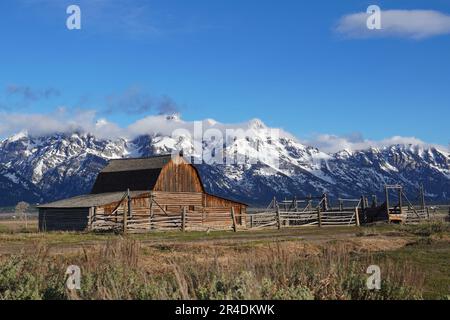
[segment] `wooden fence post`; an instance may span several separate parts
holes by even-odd
[[[320,207],[319,205],[317,211],[318,215],[318,223],[319,227],[322,227],[322,219]]]
[[[359,228],[360,224],[359,213],[358,207],[355,208],[355,212],[356,226],[358,226]]]
[[[425,210],[426,209],[425,200],[425,192],[423,184],[421,184],[420,190],[420,194],[421,206],[422,210]]]
[[[151,194],[149,200],[150,198],[150,211],[149,224],[150,222],[149,229],[151,230],[153,229],[152,225],[154,212],[153,205],[153,194]]]
[[[182,213],[182,232],[185,232],[186,230],[186,208],[184,205]]]
[[[95,209],[96,208],[92,207],[89,209],[88,226],[88,232],[91,232],[92,230],[92,226],[95,214]]]
[[[130,190],[128,188],[127,193],[127,199],[128,207],[127,205],[128,209],[128,217],[131,218],[132,218],[132,203],[130,194]]]
[[[277,207],[277,211],[276,209],[277,216],[277,220],[278,228],[280,230],[282,228],[281,219],[280,209],[278,205]]]
[[[360,201],[362,210],[363,212],[366,208],[365,196],[363,194],[361,197],[361,203]]]
[[[236,232],[237,232],[236,219],[234,207],[232,205],[231,210],[231,214],[233,226],[233,231]]]
[[[390,212],[389,194],[389,190],[387,186],[385,186],[385,191],[386,207],[386,213],[388,218],[389,218]],[[390,218],[389,221],[390,223]]]
[[[328,209],[328,196],[325,192],[323,195],[322,202],[323,200],[322,206],[323,204],[323,210],[324,212],[328,211],[329,207]]]
[[[123,219],[123,233],[126,234],[127,232],[127,223],[128,215],[131,215],[131,202],[130,191],[128,188],[127,193],[127,208],[124,208]]]
[[[123,234],[126,234],[127,232],[127,217],[128,213],[127,215],[128,208],[125,208],[124,206],[123,215]]]

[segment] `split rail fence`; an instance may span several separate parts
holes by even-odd
[[[334,226],[360,226],[358,209],[351,211],[322,211],[318,208],[317,210],[300,212],[289,212],[277,210],[276,212],[269,212],[253,214],[248,214],[248,220],[247,227],[254,230],[257,229],[269,228],[274,227],[279,229],[284,228],[315,226],[319,227]]]
[[[155,231],[212,231],[229,230],[236,231],[245,227],[245,215],[235,212],[234,208],[196,208],[193,210],[188,206],[180,207],[180,210],[173,209],[169,211],[162,206],[153,198],[149,197],[150,201],[150,207],[132,208],[130,198],[126,193],[115,209],[111,213],[98,212],[92,207],[89,217],[89,230],[97,232],[106,231],[112,231],[124,233],[139,233]]]
[[[89,231],[112,231],[124,233],[137,233],[157,231],[184,231],[255,230],[267,228],[287,228],[313,226],[321,227],[332,226],[359,226],[359,202],[354,209],[338,210],[325,210],[327,198],[323,198],[315,207],[310,200],[307,206],[302,209],[296,204],[295,209],[284,207],[280,208],[279,204],[275,202],[272,208],[268,208],[265,212],[253,214],[242,214],[235,212],[234,208],[194,208],[190,206],[178,207],[181,209],[169,211],[159,204],[153,197],[149,197],[149,207],[132,207],[131,200],[129,194],[125,193],[122,199],[111,212],[99,211],[92,207],[89,216]]]

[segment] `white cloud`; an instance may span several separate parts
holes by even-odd
[[[368,30],[366,22],[370,15],[366,13],[356,13],[343,16],[339,21],[335,29],[338,33],[350,38],[390,37],[400,37],[416,39],[422,39],[440,35],[450,34],[450,15],[432,10],[386,10],[381,12],[381,30]]]
[[[364,139],[359,134],[357,137],[353,136],[348,137],[326,134],[318,134],[311,139],[302,141],[303,143],[317,147],[319,150],[330,153],[338,152],[344,150],[352,151],[363,150],[370,148],[382,148],[394,145],[412,145],[426,147],[435,147],[441,150],[450,151],[449,148],[436,144],[427,143],[422,140],[415,137],[411,137],[395,136],[379,140]]]
[[[121,137],[130,139],[140,135],[153,134],[159,134],[169,136],[177,129],[186,129],[192,136],[194,129],[194,121],[183,121],[179,116],[153,115],[142,118],[127,126],[123,127],[104,118],[98,118],[96,111],[92,110],[76,110],[60,107],[54,111],[46,114],[16,113],[0,112],[0,137],[6,137],[14,135],[20,132],[26,132],[33,136],[51,134],[56,132],[71,133],[75,131],[91,133],[99,138],[112,139]],[[365,139],[359,134],[353,134],[349,136],[341,136],[326,134],[318,134],[309,139],[298,139],[291,134],[279,128],[278,135],[296,140],[301,143],[316,147],[323,152],[334,153],[345,149],[351,151],[367,149],[371,147],[380,148],[398,144],[407,145],[411,144],[427,147],[433,146],[450,153],[450,148],[434,144],[427,143],[417,138],[396,136],[380,140]],[[221,123],[211,119],[201,121],[203,131],[209,128],[214,128],[224,133],[228,130],[233,129],[255,130],[255,134],[262,128],[267,128],[261,120],[255,119],[246,122],[230,124]]]

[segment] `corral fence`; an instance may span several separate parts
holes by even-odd
[[[392,212],[389,216],[389,220],[392,221],[399,222],[407,224],[418,224],[426,221],[430,221],[432,218],[431,216],[428,208],[422,209],[418,209],[411,207],[406,207],[402,209],[402,213],[400,214],[392,214]]]
[[[427,220],[430,220],[430,214],[428,209],[411,209],[406,211],[406,223],[409,224],[417,224]]]
[[[91,209],[89,216],[89,231],[113,231],[125,233],[138,233],[156,231],[223,231],[254,230],[270,228],[320,227],[347,226],[360,226],[366,210],[369,206],[367,198],[355,199],[339,199],[339,208],[330,206],[326,195],[301,199],[278,201],[274,198],[271,203],[263,212],[243,214],[235,211],[234,207],[228,208],[200,208],[192,206],[185,206],[169,210],[164,206],[160,205],[155,198],[150,197],[150,208],[132,208],[129,194],[125,193],[122,199],[111,212],[99,212]],[[397,222],[412,224],[419,223],[430,219],[429,208],[419,209],[411,205],[397,210],[390,208],[389,215],[389,222]]]
[[[129,196],[125,193],[123,198],[111,212],[100,212],[93,209],[89,215],[89,230],[94,232],[109,231],[124,233],[139,233],[157,231],[225,231],[254,230],[269,228],[288,228],[312,226],[322,227],[331,226],[359,226],[359,213],[358,209],[342,211],[322,211],[323,203],[319,202],[316,208],[310,205],[302,209],[296,208],[297,212],[293,211],[286,211],[277,206],[275,210],[268,210],[264,212],[252,214],[242,214],[235,211],[234,207],[228,208],[204,208],[202,212],[188,206],[181,207],[178,211],[174,210],[169,211],[158,203],[155,199],[151,198],[150,209],[132,208]]]
[[[319,210],[293,213],[294,212],[284,212],[282,211],[251,214],[248,215],[248,222],[247,227],[250,229],[260,229],[274,227],[279,229],[284,228],[315,226],[319,227],[334,226],[359,226],[359,215],[357,209],[353,211],[331,211],[323,212]]]
[[[235,214],[233,207],[229,211],[217,212],[213,216],[209,216],[205,213],[191,212],[185,206],[176,216],[173,212],[169,215],[143,215],[131,214],[124,210],[119,210],[113,215],[101,215],[97,214],[93,216],[90,225],[90,231],[100,232],[101,231],[113,231],[127,233],[138,233],[156,231],[236,231],[244,228],[236,223],[237,219],[246,219],[239,214]]]
[[[314,197],[319,200],[316,206],[312,204],[313,197],[309,197],[305,199],[286,200],[279,202],[274,198],[267,208],[266,212],[251,214],[248,215],[247,226],[250,229],[279,228],[277,229],[285,228],[314,226],[320,227],[333,226],[360,226],[360,209],[361,201],[357,202],[353,208],[345,208],[345,211],[341,206],[340,210],[334,210],[329,206],[327,196],[324,195],[320,197]],[[302,203],[306,204],[303,208],[298,205]]]
[[[240,229],[244,229],[246,221],[244,215],[235,211],[234,207],[228,208],[206,208],[202,210],[188,206],[179,207],[179,210],[173,209],[169,211],[162,206],[153,198],[147,198],[151,200],[150,208],[145,209],[141,208],[132,208],[128,195],[126,193],[123,198],[112,212],[96,212],[93,207],[89,215],[89,230],[94,232],[113,231],[123,233],[142,233],[156,231],[237,231]]]

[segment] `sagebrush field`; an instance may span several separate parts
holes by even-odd
[[[411,226],[380,225],[371,227],[311,228],[249,232],[185,233],[175,232],[123,236],[110,234],[59,233],[36,233],[36,221],[29,223],[27,231],[21,222],[9,221],[0,221],[0,299],[7,299],[367,299],[448,299],[450,280],[450,228],[449,223],[443,221]],[[366,287],[367,267],[373,264],[379,265],[381,269],[382,287],[380,291],[369,291]],[[81,269],[81,291],[66,290],[66,268],[70,265],[78,265]]]

